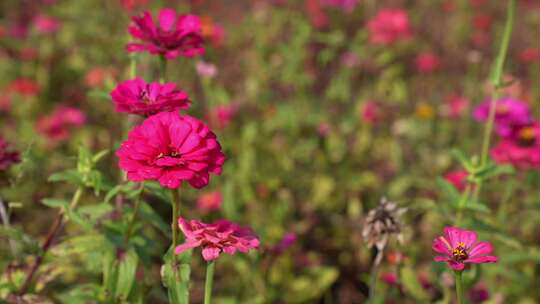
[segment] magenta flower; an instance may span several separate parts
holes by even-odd
[[[52,33],[53,33],[59,30],[61,24],[60,23],[56,18],[50,16],[44,15],[39,15],[35,17],[33,21],[36,28],[39,33],[47,34]]]
[[[133,129],[116,153],[119,158],[119,167],[127,172],[127,176],[130,181],[157,180],[164,187],[174,189],[180,187],[183,181],[187,181],[192,186],[200,189],[209,183],[210,173],[220,175],[225,158],[214,133],[202,122],[195,118],[185,115],[180,115],[174,112],[162,112],[148,118],[140,125]]]
[[[220,191],[215,191],[211,192],[208,192],[201,195],[197,200],[197,208],[205,213],[207,213],[213,211],[217,211],[221,209],[221,207],[223,199],[222,195]]]
[[[193,15],[179,15],[172,9],[162,9],[159,13],[157,25],[155,24],[151,14],[147,11],[141,16],[132,17],[133,23],[129,27],[129,32],[133,37],[142,41],[141,43],[128,43],[127,48],[128,52],[147,52],[164,56],[168,59],[174,59],[179,56],[190,57],[196,56],[204,53],[203,40],[200,21],[198,17]]]
[[[455,227],[446,227],[444,230],[444,236],[439,237],[434,240],[432,248],[438,253],[443,254],[442,256],[437,256],[433,259],[437,262],[447,262],[450,267],[456,271],[460,271],[464,270],[466,264],[492,263],[497,262],[497,257],[489,255],[494,249],[491,243],[487,242],[478,242],[476,232],[462,229]]]
[[[465,189],[467,181],[468,174],[467,171],[463,170],[454,170],[456,171],[451,171],[449,172],[444,176],[445,180],[452,184],[457,190],[461,192]]]
[[[415,60],[415,65],[418,72],[423,73],[430,73],[435,71],[440,67],[441,63],[441,61],[439,57],[435,54],[430,52],[424,52],[426,53],[422,53],[418,54]]]
[[[165,111],[180,110],[189,108],[191,102],[188,97],[187,93],[177,89],[175,83],[169,83],[161,84],[157,82],[147,83],[139,78],[134,79],[121,82],[110,94],[112,99],[115,104],[117,112],[121,112],[146,116]]]
[[[239,105],[236,103],[229,103],[231,104],[220,105],[211,107],[208,112],[207,116],[209,121],[212,126],[218,129],[224,129],[228,127],[232,122],[239,110]]]
[[[1,137],[0,138],[0,171],[8,169],[11,165],[20,162],[20,157],[19,152],[11,150],[9,147],[7,142]]]
[[[178,223],[186,239],[184,243],[175,248],[175,253],[180,254],[187,250],[197,247],[202,247],[202,255],[205,261],[212,261],[218,258],[222,252],[232,255],[239,251],[246,254],[249,250],[258,248],[260,241],[251,229],[242,227],[226,220],[219,220],[212,224],[208,224],[195,220],[187,221],[183,218],[179,218]]]
[[[296,233],[292,232],[287,232],[279,242],[269,249],[273,254],[278,255],[282,254],[284,252],[296,242],[298,237]]]
[[[37,131],[46,136],[51,144],[55,144],[64,141],[69,138],[72,129],[83,126],[86,122],[86,116],[83,112],[76,108],[65,106],[61,106],[49,115],[42,117],[37,121],[36,125]]]
[[[198,61],[196,64],[196,71],[199,76],[206,79],[210,79],[214,78],[217,74],[217,68],[214,64],[205,62],[206,61]]]
[[[404,40],[409,39],[412,35],[408,15],[406,11],[401,9],[384,9],[380,11],[368,22],[367,26],[369,33],[369,42],[376,45],[389,45],[399,40]]]
[[[529,124],[533,121],[532,115],[529,106],[524,102],[507,97],[497,100],[496,105],[495,126],[495,130],[498,135],[502,137],[507,137],[511,136],[513,128]],[[486,121],[488,118],[491,105],[491,99],[487,99],[475,108],[473,115],[477,121]]]

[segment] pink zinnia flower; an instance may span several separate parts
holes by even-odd
[[[523,126],[531,123],[533,119],[529,106],[524,102],[508,97],[496,100],[495,130],[498,135],[502,137],[507,137],[511,135],[513,129],[517,126]],[[488,118],[491,105],[491,100],[487,99],[475,108],[473,115],[477,121],[486,121]]]
[[[86,121],[86,115],[78,109],[71,107],[61,106],[49,115],[40,118],[37,122],[36,126],[38,131],[46,136],[54,144],[65,140],[70,137],[71,129],[79,127],[84,125]]]
[[[177,15],[176,11],[169,9],[162,9],[159,13],[159,25],[155,24],[151,14],[147,11],[141,16],[132,18],[133,24],[129,26],[129,32],[133,37],[142,41],[142,43],[129,43],[126,49],[130,52],[141,52],[146,51],[152,54],[164,55],[168,59],[174,59],[179,56],[190,57],[196,56],[204,53],[203,40],[200,21],[198,17],[193,15]]]
[[[392,287],[400,287],[398,275],[396,273],[392,272],[387,272],[382,274],[381,275],[381,280],[388,285]]]
[[[11,150],[9,147],[8,143],[1,137],[0,138],[0,171],[8,169],[11,165],[20,162],[20,157],[19,152]]]
[[[162,112],[148,118],[140,125],[133,129],[116,153],[119,158],[119,167],[127,172],[127,176],[130,181],[157,180],[164,187],[173,189],[180,187],[183,181],[187,181],[192,186],[200,189],[209,183],[210,173],[220,175],[225,158],[214,133],[202,122],[195,118],[185,115],[180,115],[174,112]]]
[[[236,103],[230,103],[232,104],[221,105],[215,106],[210,108],[208,112],[208,118],[212,126],[219,129],[223,129],[228,127],[236,115],[239,110],[239,105]]]
[[[421,73],[430,73],[435,71],[439,68],[441,63],[439,57],[435,54],[430,52],[426,52],[424,53],[418,54],[415,60],[415,63],[417,71]]]
[[[467,181],[468,174],[467,171],[463,170],[457,170],[449,172],[448,172],[444,177],[447,181],[453,185],[457,190],[461,192],[465,189]]]
[[[112,99],[116,106],[116,111],[121,112],[147,116],[153,114],[164,111],[180,110],[189,108],[191,101],[186,93],[177,89],[175,83],[167,83],[163,84],[156,82],[148,83],[137,77],[136,79],[123,81],[110,93]]]
[[[217,211],[221,209],[221,207],[223,199],[222,195],[220,191],[214,191],[212,192],[205,193],[201,195],[200,195],[198,199],[197,200],[197,208],[205,213],[213,211]]]
[[[367,123],[370,124],[374,124],[380,120],[382,115],[381,107],[380,106],[377,102],[369,100],[365,102],[361,109],[361,117],[362,121]]]
[[[462,229],[455,227],[446,227],[444,230],[444,236],[438,237],[434,240],[432,248],[438,253],[442,254],[442,256],[436,256],[434,260],[437,262],[447,262],[450,267],[456,271],[463,271],[466,264],[492,263],[497,262],[497,257],[489,255],[494,249],[491,243],[487,242],[478,242],[476,232]]]
[[[540,169],[540,123],[534,123],[529,125],[524,126],[513,129],[508,138],[504,139],[491,149],[490,154],[495,161],[500,164],[511,164],[516,167],[522,169]]]
[[[187,221],[183,218],[179,218],[178,223],[186,238],[185,243],[180,245],[175,248],[175,253],[180,254],[185,251],[197,247],[202,247],[202,255],[205,261],[212,261],[218,258],[222,252],[232,255],[239,251],[246,254],[249,250],[258,248],[260,243],[257,237],[251,229],[242,227],[226,220],[219,220],[213,224],[208,224],[195,220]]]
[[[406,11],[401,9],[383,9],[377,13],[377,15],[370,20],[367,25],[369,33],[369,42],[376,45],[389,45],[399,40],[407,39],[412,36],[408,15]]]
[[[11,82],[8,89],[18,94],[25,96],[34,96],[38,94],[39,94],[40,90],[39,84],[34,80],[26,78],[20,78]]]
[[[208,63],[204,61],[198,61],[196,64],[196,71],[199,76],[203,78],[210,79],[214,78],[217,74],[217,69],[215,65],[211,63]]]
[[[60,22],[55,18],[50,16],[44,15],[39,15],[34,18],[34,24],[36,28],[39,33],[47,34],[57,32],[60,27]]]

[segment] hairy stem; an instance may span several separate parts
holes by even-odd
[[[215,261],[211,261],[207,263],[206,276],[205,286],[204,299],[204,304],[211,304],[212,289],[215,267]]]

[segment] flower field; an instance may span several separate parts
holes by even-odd
[[[277,304],[300,303],[341,304],[357,303],[540,304],[540,122],[540,0],[436,0],[430,1],[366,0],[2,0],[0,8],[0,303],[70,303]]]

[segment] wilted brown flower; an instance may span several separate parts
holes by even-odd
[[[398,208],[398,205],[394,202],[389,201],[383,197],[380,202],[379,206],[369,211],[365,219],[362,232],[362,236],[370,248],[375,245],[380,252],[384,249],[389,239],[392,235],[396,236],[399,242],[402,243],[403,236],[401,232],[402,226],[400,219],[401,215],[407,210],[404,208]]]

